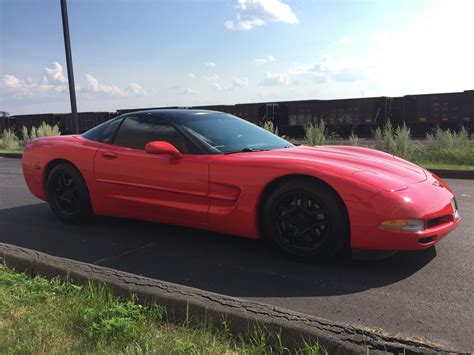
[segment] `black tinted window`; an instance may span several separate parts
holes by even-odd
[[[249,122],[231,115],[217,112],[189,112],[175,119],[182,129],[205,145],[207,150],[217,153],[228,153],[245,151],[278,149],[293,146],[289,142]]]
[[[145,115],[144,116],[134,117],[127,117],[117,133],[114,144],[125,147],[137,149],[145,149],[146,144],[153,141],[165,141],[171,143],[182,153],[187,153],[188,151],[184,138],[169,122],[161,118]]]
[[[116,118],[105,122],[99,125],[84,133],[82,136],[87,139],[107,143],[112,143],[114,134],[120,123],[123,118]]]

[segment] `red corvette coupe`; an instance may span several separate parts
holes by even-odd
[[[459,225],[460,219],[455,199],[450,188],[436,176],[418,166],[389,154],[365,148],[344,146],[296,146],[248,122],[228,114],[202,110],[151,110],[122,115],[104,123],[81,135],[61,136],[36,139],[27,145],[23,158],[23,170],[28,187],[34,195],[49,202],[52,210],[61,221],[69,223],[83,222],[95,215],[101,215],[139,219],[199,228],[250,238],[264,238],[285,253],[303,259],[329,259],[348,246],[354,249],[397,250],[415,250],[430,247]]]

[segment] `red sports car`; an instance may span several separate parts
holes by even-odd
[[[329,259],[346,247],[367,250],[416,250],[430,247],[459,225],[460,219],[455,198],[450,188],[438,177],[418,166],[389,154],[365,148],[348,146],[297,146],[246,121],[228,114],[203,110],[149,110],[122,115],[98,126],[81,135],[49,137],[34,140],[27,145],[23,157],[23,170],[28,187],[34,195],[49,202],[50,207],[61,221],[71,223],[87,221],[94,215],[113,216],[146,220],[204,229],[250,238],[264,238],[285,253],[303,259]]]

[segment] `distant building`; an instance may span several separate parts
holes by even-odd
[[[0,117],[9,117],[9,112],[4,111],[0,111]]]

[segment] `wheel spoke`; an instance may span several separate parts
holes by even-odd
[[[78,208],[78,185],[74,181],[72,176],[65,172],[60,172],[55,180],[54,193],[53,198],[57,207],[61,214],[68,214],[75,213]]]
[[[325,240],[329,213],[325,206],[310,193],[298,191],[294,192],[281,199],[275,210],[275,217],[277,220],[275,224],[275,233],[280,242],[292,248],[307,252],[315,249]]]
[[[62,181],[62,185],[63,187],[67,187],[68,185],[66,177],[67,176],[63,173],[61,176]]]
[[[61,189],[62,189],[63,186],[62,185],[61,175],[58,175],[57,180],[57,184],[60,190]]]

